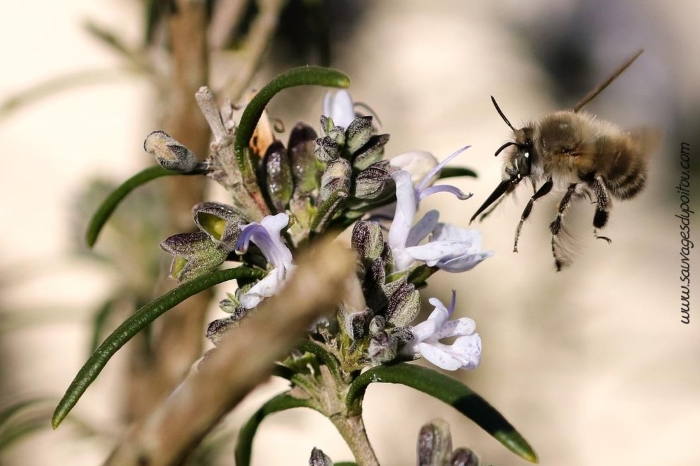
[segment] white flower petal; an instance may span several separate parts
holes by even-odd
[[[487,251],[482,253],[472,254],[465,255],[445,260],[438,261],[436,264],[441,270],[452,273],[458,273],[468,271],[470,270],[484,260],[493,256],[494,252],[492,251]]]
[[[395,182],[396,186],[396,196],[397,200],[396,207],[396,212],[388,236],[387,242],[392,251],[404,248],[410,231],[417,206],[416,198],[410,176],[406,171],[398,171],[391,175]]]
[[[430,266],[434,266],[439,261],[446,258],[448,259],[461,256],[467,253],[468,245],[454,241],[433,241],[422,245],[409,247],[405,249],[414,259],[424,261]]]
[[[445,370],[453,371],[458,369],[463,365],[461,360],[454,357],[442,348],[445,345],[437,344],[430,344],[422,343],[418,345],[418,349],[421,355],[427,360],[433,364]]]
[[[403,353],[415,356],[419,354],[435,365],[445,370],[472,369],[479,365],[481,352],[481,341],[479,335],[475,333],[476,325],[472,318],[461,318],[454,321],[447,321],[455,309],[456,295],[454,291],[450,308],[446,308],[442,302],[436,298],[432,298],[428,301],[436,307],[427,320],[415,326],[411,330],[415,338],[406,344],[402,350]],[[443,344],[438,340],[458,336],[452,345]]]
[[[419,222],[410,229],[405,245],[407,247],[415,246],[416,245],[430,234],[435,228],[438,223],[439,213],[437,210],[431,210],[425,214]]]
[[[433,231],[432,240],[437,241],[459,241],[469,245],[472,249],[468,252],[479,252],[482,248],[482,236],[479,230],[473,229],[466,229],[452,224],[444,223],[438,223]]]
[[[457,336],[459,337],[471,335],[476,329],[476,324],[474,320],[469,318],[464,317],[453,321],[449,321],[443,324],[439,330],[434,335],[431,339],[435,338],[435,341],[446,338]]]
[[[347,128],[355,118],[354,103],[349,92],[345,90],[339,90],[333,95],[330,91],[325,94],[323,106],[323,115],[331,118],[336,126]]]
[[[460,355],[464,362],[461,368],[467,370],[475,368],[480,364],[481,354],[481,340],[479,335],[477,332],[476,334],[460,337],[453,343],[452,348],[454,352]]]
[[[449,156],[433,168],[433,170],[429,173],[420,181],[416,187],[416,191],[421,191],[432,184],[430,181],[437,176],[442,168],[453,159],[465,150],[471,147],[468,145],[464,147],[459,149]]]
[[[431,153],[424,151],[412,151],[395,156],[389,160],[390,166],[407,172],[411,175],[412,185],[416,185],[422,180],[437,166],[438,162],[436,158]]]
[[[414,346],[424,340],[428,338],[432,335],[438,330],[440,326],[440,322],[435,319],[429,319],[411,328],[411,332],[415,338],[411,342]]]

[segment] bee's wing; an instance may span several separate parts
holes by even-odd
[[[640,155],[645,159],[647,159],[659,150],[663,139],[663,132],[659,128],[651,127],[637,127],[639,128],[634,128],[628,132],[632,141]]]

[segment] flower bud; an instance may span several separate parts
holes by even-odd
[[[265,154],[263,162],[264,172],[265,186],[268,195],[273,205],[277,212],[284,212],[285,208],[292,196],[293,190],[293,180],[289,160],[286,149],[281,142],[276,141],[269,145]]]
[[[358,174],[355,179],[354,189],[352,194],[356,198],[366,200],[381,198],[384,193],[387,186],[393,184],[389,181],[392,179],[387,169],[388,162],[379,162],[372,165]]]
[[[344,315],[344,325],[347,335],[354,341],[358,341],[367,336],[369,324],[373,316],[372,309],[367,308],[360,312]]]
[[[328,165],[322,176],[321,183],[321,192],[320,190],[321,199],[325,201],[327,199],[335,192],[340,191],[349,192],[351,185],[351,181],[352,169],[349,162],[345,159],[339,158]]]
[[[185,173],[193,171],[196,167],[198,163],[195,155],[190,150],[163,131],[154,131],[148,135],[144,142],[144,147],[145,151],[153,155],[161,166],[167,170]]]
[[[326,137],[316,139],[316,146],[314,152],[315,157],[321,162],[328,163],[338,159],[340,152],[341,145],[339,144],[328,136],[324,136]]]
[[[363,170],[367,168],[371,165],[382,160],[384,153],[384,147],[390,138],[389,134],[383,134],[381,135],[375,135],[370,137],[368,141],[353,158],[353,167],[358,170]]]
[[[310,193],[319,186],[320,182],[321,172],[317,167],[314,151],[316,144],[317,135],[312,127],[303,123],[298,123],[291,132],[288,143],[288,151],[295,189],[304,194]]]
[[[246,219],[241,215],[232,207],[225,204],[214,202],[203,202],[194,206],[192,210],[195,223],[199,229],[209,235],[213,242],[219,245],[228,252],[235,251],[235,244],[240,234],[240,224],[246,223]]]
[[[369,328],[370,334],[374,335],[384,331],[386,325],[386,321],[384,317],[380,315],[376,315],[370,322]]]
[[[336,126],[334,122],[331,118],[326,118],[325,116],[321,116],[321,123],[324,133],[328,138],[336,143],[340,146],[345,146],[345,128],[340,126]]]
[[[346,150],[347,150],[349,154],[353,154],[365,145],[370,139],[372,132],[372,122],[373,118],[370,116],[361,117],[355,118],[346,130],[345,141]]]
[[[379,332],[371,337],[367,353],[372,365],[378,365],[392,361],[396,358],[398,343],[396,339],[386,332]]]
[[[355,225],[353,229],[351,241],[352,246],[357,252],[363,263],[370,264],[376,259],[380,257],[384,248],[384,241],[380,226],[374,222],[364,221],[358,221]]]
[[[386,312],[386,317],[387,321],[396,326],[404,327],[412,322],[418,314],[420,310],[420,295],[413,284],[404,282],[399,287],[390,297],[388,306]]]
[[[210,323],[206,332],[206,336],[214,345],[218,345],[219,342],[227,333],[240,325],[240,321],[247,315],[247,310],[240,306],[238,306],[235,311],[228,317],[216,320]]]
[[[480,463],[478,458],[475,453],[471,450],[467,448],[458,448],[451,454],[449,465],[452,466],[479,466]]]
[[[228,252],[213,242],[208,233],[201,231],[193,233],[185,233],[172,236],[161,243],[161,248],[175,256],[171,266],[170,277],[176,279],[180,283],[187,281],[214,270],[227,259]]]
[[[323,453],[323,451],[314,447],[311,454],[309,462],[309,466],[333,466],[333,462],[328,456]]]
[[[423,466],[441,466],[445,464],[445,460],[449,457],[452,447],[452,443],[449,425],[443,419],[436,419],[422,427],[419,432],[417,446],[418,465]]]

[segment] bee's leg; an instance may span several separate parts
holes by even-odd
[[[571,183],[559,203],[557,216],[554,221],[550,224],[550,228],[552,235],[552,251],[555,261],[556,270],[560,272],[563,266],[568,265],[568,261],[561,252],[557,241],[561,231],[562,221],[564,213],[570,206],[572,198],[576,192],[578,183]]]
[[[596,210],[593,221],[594,231],[594,237],[597,239],[602,239],[611,244],[611,239],[607,237],[598,235],[596,230],[604,228],[607,223],[609,216],[609,209],[610,201],[607,190],[604,184],[601,175],[596,174],[590,184],[596,196]]]
[[[517,247],[521,229],[525,221],[529,216],[532,210],[533,205],[534,201],[542,197],[550,192],[553,186],[553,182],[550,177],[534,194],[530,199],[521,216],[521,219],[516,230],[513,252],[518,252]],[[533,186],[534,189],[534,183]]]

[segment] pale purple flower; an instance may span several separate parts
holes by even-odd
[[[291,273],[295,267],[291,252],[281,239],[281,231],[289,224],[289,215],[281,213],[274,216],[270,215],[263,218],[260,223],[255,222],[241,226],[241,233],[236,245],[236,249],[239,254],[245,253],[251,241],[258,246],[269,263],[273,268],[266,277],[261,280],[240,298],[241,305],[247,309],[257,306],[264,298],[272,296],[281,289],[285,280]]]
[[[474,320],[465,317],[450,321],[455,307],[456,293],[453,289],[452,296],[452,301],[448,310],[438,298],[431,298],[429,301],[435,308],[426,321],[420,323],[410,329],[414,337],[401,351],[406,354],[414,357],[420,355],[433,364],[445,370],[474,369],[479,365],[481,356],[481,340],[479,334],[475,333],[476,327]],[[452,337],[457,337],[451,345],[440,343],[440,340]]]
[[[399,170],[407,171],[411,176],[413,183],[417,185],[428,174],[434,172],[434,168],[438,165],[438,161],[431,153],[424,151],[411,151],[394,156],[389,160],[390,166]]]
[[[324,97],[323,108],[323,115],[332,119],[334,124],[346,129],[355,118],[354,102],[348,91],[344,90],[340,90],[334,93],[327,91]]]
[[[435,210],[428,211],[414,226],[413,223],[420,200],[430,195],[440,192],[448,192],[463,200],[471,197],[454,186],[446,185],[429,186],[431,179],[441,170],[443,166],[470,146],[467,146],[457,151],[435,166],[415,187],[408,172],[401,170],[392,174],[396,187],[396,211],[390,228],[387,242],[392,251],[394,262],[394,272],[406,271],[418,260],[423,261],[430,266],[436,266],[449,272],[460,272],[469,270],[486,258],[492,256],[492,252],[481,252],[481,234],[475,230],[469,230],[438,222],[439,212]],[[428,242],[424,244],[419,243],[432,234]]]

